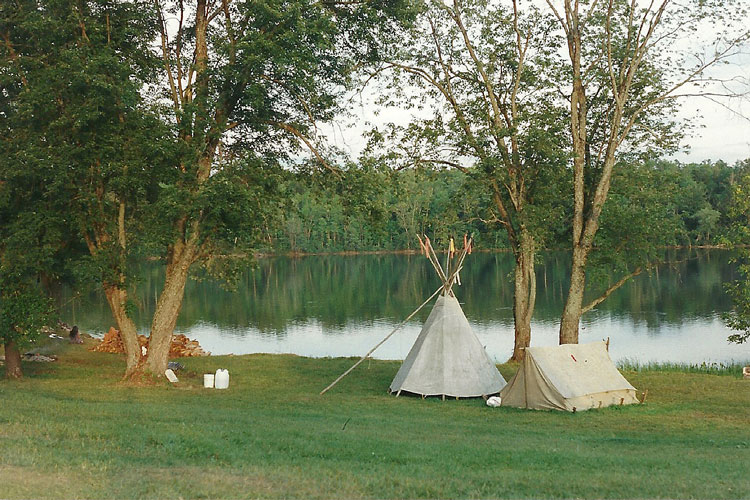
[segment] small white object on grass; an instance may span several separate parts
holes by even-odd
[[[224,369],[217,369],[215,374],[214,387],[217,389],[227,389],[229,386],[229,374],[228,370]]]
[[[177,383],[178,379],[173,370],[169,369],[168,368],[165,372],[165,374],[166,378],[172,383]]]
[[[489,398],[488,398],[486,402],[487,406],[494,407],[500,407],[501,405],[501,398],[498,396],[493,396]]]
[[[204,374],[204,388],[214,388],[214,385],[215,375],[212,373],[208,374]]]

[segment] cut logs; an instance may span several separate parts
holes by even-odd
[[[211,353],[204,351],[196,340],[192,340],[182,334],[172,335],[172,337],[169,354],[169,358],[207,356]],[[125,353],[124,346],[119,331],[112,326],[100,343],[90,349],[91,351],[111,353]],[[141,347],[148,347],[148,338],[143,335],[138,335],[139,343]]]

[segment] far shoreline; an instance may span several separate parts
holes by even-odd
[[[279,257],[297,258],[317,256],[351,256],[374,255],[422,255],[421,251],[417,249],[400,249],[396,250],[358,250],[319,252],[294,251],[276,252],[267,252],[263,251],[253,252],[253,257],[260,259]],[[686,250],[697,249],[724,250],[745,249],[750,248],[750,245],[732,245],[712,244],[710,245],[678,245],[661,247],[665,250]],[[510,253],[513,251],[509,248],[474,248],[472,252],[483,253]],[[568,248],[548,248],[540,250],[540,252],[561,252],[568,251]],[[444,254],[448,251],[438,249],[436,253]]]

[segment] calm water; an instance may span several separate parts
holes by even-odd
[[[264,258],[242,276],[236,293],[223,290],[216,282],[189,282],[177,330],[194,339],[213,354],[271,352],[315,356],[360,356],[382,339],[441,284],[426,259],[418,256],[389,255]],[[719,315],[731,306],[721,283],[737,278],[726,251],[693,250],[669,253],[673,264],[662,266],[651,274],[638,277],[584,317],[581,332],[581,342],[611,338],[611,354],[615,360],[694,362],[721,362],[750,360],[750,347],[727,344],[728,331]],[[463,284],[455,290],[468,319],[492,358],[501,363],[511,355],[513,345],[511,254],[475,253],[469,257],[461,276]],[[558,323],[568,279],[568,260],[565,253],[548,253],[539,258],[537,307],[532,324],[532,345],[552,345],[557,342]],[[102,294],[92,293],[68,303],[63,316],[87,332],[101,335],[114,323]],[[143,267],[137,323],[140,333],[148,334],[148,322],[164,277],[162,266],[152,265]],[[430,309],[429,305],[376,352],[374,356],[384,359],[404,359]]]

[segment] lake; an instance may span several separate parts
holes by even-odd
[[[426,258],[413,255],[363,255],[262,258],[242,275],[235,292],[227,291],[213,281],[189,281],[176,331],[199,341],[202,347],[213,354],[288,353],[316,357],[359,356],[368,351],[438,288],[440,282]],[[750,360],[750,346],[730,344],[725,340],[732,331],[725,327],[720,316],[731,304],[723,289],[723,282],[737,278],[735,267],[729,263],[731,251],[699,250],[668,251],[670,262],[629,282],[582,319],[580,342],[611,339],[610,353],[615,361],[702,363]],[[456,294],[477,336],[495,362],[504,362],[511,356],[513,343],[512,284],[513,259],[510,253],[475,253],[467,258]],[[537,304],[532,323],[532,345],[556,345],[559,320],[568,283],[568,258],[565,252],[547,252],[539,257],[537,271]],[[114,323],[102,293],[91,292],[73,300],[68,292],[63,296],[62,318],[91,334],[104,334]],[[163,266],[152,264],[143,266],[139,285],[137,322],[139,333],[148,334],[149,322],[163,279]],[[431,309],[431,303],[372,355],[382,359],[404,359]]]

